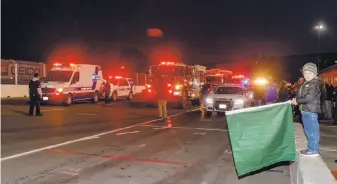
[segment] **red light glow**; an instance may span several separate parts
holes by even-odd
[[[115,79],[121,79],[123,77],[119,76],[115,76]]]
[[[173,85],[171,84],[166,85],[169,87],[170,87]]]
[[[109,76],[109,79],[112,79],[112,76]]]
[[[61,66],[63,64],[58,63],[56,63],[52,65],[56,66]]]

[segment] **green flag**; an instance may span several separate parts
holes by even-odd
[[[232,151],[237,172],[239,176],[252,172],[282,161],[296,161],[296,153],[294,135],[294,127],[292,117],[292,110],[290,102],[279,103],[268,105],[231,111],[226,112],[227,120]]]

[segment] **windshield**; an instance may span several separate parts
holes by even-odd
[[[207,76],[206,78],[206,82],[207,81],[211,83],[217,83],[222,84],[223,82],[223,78],[219,76]]]
[[[73,71],[69,71],[53,70],[49,72],[47,76],[44,80],[44,82],[52,81],[63,82],[69,82],[71,77],[73,73]]]
[[[219,87],[215,92],[215,94],[243,94],[243,91],[241,87]]]
[[[160,65],[158,66],[151,66],[150,71],[151,74],[160,74],[176,76],[184,76],[184,66],[168,65]]]

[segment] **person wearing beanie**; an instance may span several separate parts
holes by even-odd
[[[297,93],[297,97],[292,99],[292,104],[299,105],[300,110],[302,115],[302,119],[305,133],[308,138],[308,148],[301,151],[301,155],[306,156],[318,156],[320,136],[319,131],[320,133],[318,118],[318,114],[321,113],[321,105],[320,107],[321,99],[321,88],[322,82],[317,76],[318,72],[317,67],[314,63],[308,63],[304,65],[302,70],[305,81],[299,89]]]

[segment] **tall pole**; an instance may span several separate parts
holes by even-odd
[[[318,64],[318,70],[319,72],[320,64],[320,29],[318,29],[317,32],[317,48],[318,46],[317,50]]]

